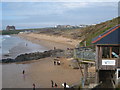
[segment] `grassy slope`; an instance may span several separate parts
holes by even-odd
[[[86,28],[85,31],[89,33],[87,34],[86,32],[85,36],[86,38],[82,41],[87,41],[87,46],[91,45],[92,38],[94,38],[99,35],[106,31],[107,30],[119,24],[118,19],[119,21],[120,16],[119,18],[117,18],[104,22],[91,27]]]
[[[17,34],[21,31],[17,30],[12,30],[6,31],[8,30],[2,30],[4,31],[0,32],[0,34],[4,35]]]

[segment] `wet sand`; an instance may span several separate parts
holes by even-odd
[[[29,41],[23,39],[23,42],[19,43],[15,46],[9,50],[9,53],[2,55],[2,59],[5,58],[3,59],[8,58],[13,58],[13,59],[17,57],[18,55],[27,53],[38,52],[42,52],[48,50],[47,48],[41,45],[33,43]],[[6,55],[8,56],[5,56]]]
[[[69,63],[66,59],[62,58],[59,60],[61,60],[61,64],[60,66],[56,65],[53,64],[53,59],[55,58],[48,57],[50,58],[40,59],[39,61],[33,60],[35,61],[29,61],[28,63],[28,61],[17,64],[13,63],[15,64],[7,64],[3,65],[3,88],[32,88],[32,84],[35,83],[37,88],[51,88],[51,80],[52,80],[57,83],[59,88],[63,86],[60,85],[65,82],[69,85],[73,85],[72,84],[80,82],[80,79],[81,75],[79,70],[72,69],[69,65]],[[22,70],[25,70],[25,77],[23,77],[22,72]]]

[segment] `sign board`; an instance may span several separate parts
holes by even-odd
[[[115,60],[102,60],[102,65],[115,65]]]

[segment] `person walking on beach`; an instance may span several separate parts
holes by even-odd
[[[52,79],[51,81],[52,89],[54,87],[54,83]]]
[[[58,63],[59,66],[60,64],[60,60],[56,63]]]
[[[56,65],[56,61],[54,59],[54,65]]]
[[[66,82],[64,82],[64,89],[66,89]]]
[[[35,84],[33,82],[33,90],[35,90]]]
[[[56,47],[54,47],[54,50],[56,50]]]
[[[23,76],[25,74],[25,70],[23,70]]]

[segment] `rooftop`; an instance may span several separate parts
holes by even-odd
[[[120,24],[116,25],[116,26],[111,28],[102,34],[93,39],[92,42],[94,44],[120,44]]]

